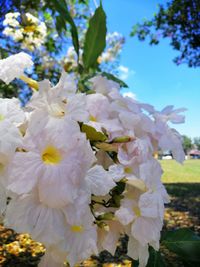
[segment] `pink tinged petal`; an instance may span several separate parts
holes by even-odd
[[[19,129],[12,124],[7,120],[6,119],[0,122],[0,137],[1,135],[0,142],[0,153],[4,154],[5,156],[9,158],[12,157],[17,147],[22,145],[22,137],[19,131]]]
[[[114,164],[115,165],[111,165],[109,168],[109,174],[115,182],[119,182],[121,179],[125,177],[124,169],[125,168],[121,165]]]
[[[158,203],[158,198],[157,200],[156,194],[148,192],[147,192],[143,194],[142,194],[139,200],[139,208],[142,216],[146,217],[155,218],[159,216]]]
[[[81,122],[85,122],[88,121],[89,117],[89,114],[87,110],[86,109],[86,95],[82,94],[76,94],[76,95],[69,97],[67,101],[66,110],[66,116],[68,116],[73,120]]]
[[[149,256],[148,247],[148,245],[142,246],[137,240],[130,236],[128,244],[128,252],[127,254],[132,258],[136,260],[140,259],[139,260],[139,266],[137,267],[145,267],[147,264]]]
[[[138,217],[132,225],[131,229],[131,233],[134,238],[138,240],[141,244],[143,246],[147,245],[149,242],[156,241],[160,239],[160,232],[162,228],[162,224],[159,218],[155,218],[157,219],[152,218]]]
[[[124,225],[128,225],[130,223],[135,219],[135,215],[131,207],[125,207],[121,206],[120,209],[115,212],[115,215],[120,222]]]
[[[106,97],[101,94],[96,93],[96,94],[87,95],[87,109],[90,115],[96,119],[98,123],[99,122],[102,121],[106,119],[108,119],[110,111],[110,105],[108,100],[107,97]]]
[[[61,210],[55,209],[50,208],[40,203],[36,193],[34,190],[33,194],[25,195],[12,199],[8,206],[6,214],[5,221],[6,226],[12,228],[18,232],[26,232],[30,234],[32,238],[47,245],[55,244],[63,240],[64,236],[65,227],[66,221],[64,215]]]
[[[60,168],[56,166],[48,166],[45,171],[43,176],[40,179],[38,184],[39,196],[40,201],[46,205],[53,208],[60,208],[70,203],[72,203],[77,196],[78,188],[72,184],[72,182],[70,179],[70,175]]]
[[[56,259],[54,254],[50,251],[49,252],[47,248],[45,254],[43,257],[42,257],[40,262],[38,266],[39,267],[65,267],[64,261],[66,261],[67,257],[67,255],[59,255],[59,260]]]
[[[42,174],[42,165],[41,160],[39,155],[33,152],[17,152],[14,159],[12,163],[12,169],[9,174],[8,185],[8,189],[18,194],[22,194],[30,192],[34,187]]]
[[[86,182],[89,189],[91,193],[97,196],[103,196],[107,194],[112,188],[116,186],[116,184],[113,180],[108,171],[105,171],[102,166],[98,165],[96,165],[88,171],[86,178]]]
[[[10,56],[4,59],[0,60],[0,79],[4,81],[7,85],[8,84],[13,80],[16,78],[18,78],[23,74],[25,69],[31,67],[33,64],[30,55],[27,54],[23,52],[20,52],[20,53],[13,55]]]

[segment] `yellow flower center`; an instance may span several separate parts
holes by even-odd
[[[140,217],[141,216],[141,212],[139,208],[137,207],[133,207],[133,209],[132,207],[133,211],[137,217]]]
[[[37,27],[36,25],[31,25],[29,26],[25,26],[24,28],[24,32],[35,32]]]
[[[42,159],[45,164],[52,164],[54,165],[60,163],[62,159],[61,153],[60,152],[56,147],[52,146],[47,146],[44,150],[42,154]]]
[[[0,121],[3,121],[5,117],[3,116],[5,115],[0,114]]]
[[[71,227],[71,231],[76,233],[80,233],[84,231],[84,230],[83,226],[76,225],[72,225]]]
[[[133,171],[134,170],[130,167],[126,167],[125,166],[124,171],[126,174],[131,174]]]
[[[4,164],[0,163],[0,172],[4,170]]]
[[[94,116],[90,115],[89,120],[95,122],[97,122],[97,120]]]

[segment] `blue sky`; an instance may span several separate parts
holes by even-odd
[[[190,68],[185,65],[176,66],[172,60],[178,53],[170,46],[168,40],[161,40],[160,44],[156,46],[152,46],[148,45],[148,42],[141,42],[134,38],[129,37],[132,25],[138,22],[141,22],[143,18],[151,18],[156,11],[158,3],[165,3],[166,1],[153,0],[149,1],[145,0],[104,0],[103,5],[107,15],[108,28],[109,32],[117,31],[123,34],[127,40],[121,55],[120,64],[129,68],[130,74],[126,81],[129,86],[129,90],[133,92],[139,101],[149,103],[153,105],[158,109],[162,109],[166,105],[172,104],[176,107],[185,107],[189,110],[185,112],[186,118],[185,124],[176,126],[176,128],[183,134],[185,134],[191,137],[200,136],[200,70],[197,68]]]

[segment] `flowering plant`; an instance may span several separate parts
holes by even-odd
[[[125,233],[129,236],[128,255],[139,262],[139,267],[147,266],[150,245],[157,251],[159,247],[160,234],[163,224],[164,204],[169,202],[169,198],[164,186],[161,181],[162,169],[155,156],[159,149],[172,151],[173,157],[179,162],[184,161],[184,154],[181,143],[181,137],[177,131],[169,127],[168,122],[181,124],[184,120],[184,116],[180,114],[184,109],[173,110],[173,106],[169,106],[158,112],[153,106],[139,102],[129,97],[123,97],[120,93],[120,85],[125,85],[110,74],[91,71],[95,69],[98,63],[98,58],[104,49],[106,32],[105,21],[105,15],[101,5],[91,19],[84,46],[81,66],[78,62],[79,76],[63,71],[58,84],[54,86],[47,80],[36,82],[24,75],[24,70],[33,65],[31,57],[23,52],[9,57],[0,61],[0,79],[8,84],[15,78],[19,78],[28,83],[33,89],[32,98],[25,108],[21,108],[19,102],[16,98],[8,99],[0,99],[0,130],[1,134],[0,145],[0,206],[5,225],[19,232],[27,232],[36,240],[43,243],[46,248],[46,252],[39,265],[49,267],[63,266],[65,259],[72,265],[104,249],[114,253],[120,235]],[[75,24],[71,21],[75,51],[79,61],[79,50]]]
[[[3,22],[4,26],[6,26],[3,32],[6,36],[8,36],[12,37],[15,41],[20,42],[21,42],[21,45],[22,49],[27,49],[31,51],[32,51],[37,48],[38,48],[43,44],[44,44],[47,33],[47,29],[45,23],[41,21],[30,13],[26,13],[20,16],[20,12],[15,12],[11,13],[11,12],[6,14],[5,19]]]

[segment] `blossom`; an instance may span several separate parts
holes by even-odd
[[[148,192],[144,192],[140,197],[138,202],[133,199],[124,199],[120,208],[115,214],[121,223],[125,225],[131,223],[131,235],[143,246],[144,246],[151,242],[159,242],[160,236],[160,232],[162,228],[162,221],[159,216],[159,211],[158,206],[157,199],[154,193]]]
[[[0,79],[4,81],[5,83],[9,84],[10,82],[16,78],[18,78],[22,75],[23,75],[25,69],[30,67],[34,64],[33,63],[30,56],[27,54],[23,52],[20,52],[20,53],[13,55],[12,55],[5,59],[1,59],[0,62]]]
[[[92,254],[98,254],[103,248],[114,253],[120,234],[125,233],[129,235],[128,255],[139,261],[139,267],[145,267],[148,261],[149,253],[149,245],[158,250],[164,214],[164,204],[169,202],[169,197],[161,180],[163,172],[159,162],[153,156],[159,148],[163,150],[170,149],[175,159],[181,163],[184,158],[180,134],[170,127],[167,122],[180,123],[185,119],[180,113],[183,109],[174,110],[171,105],[159,112],[151,105],[142,103],[120,94],[118,84],[100,75],[92,77],[88,84],[90,91],[80,92],[78,87],[79,77],[63,71],[59,81],[54,87],[47,79],[38,83],[39,90],[34,92],[30,102],[22,109],[17,99],[0,99],[0,210],[4,217],[5,225],[19,232],[27,232],[36,240],[43,243],[46,248],[46,253],[38,266],[43,267],[62,267],[67,260],[72,266],[80,261],[84,260]],[[26,53],[21,53],[0,61],[0,77],[7,83],[23,74],[25,68],[33,65],[30,57]],[[39,20],[28,13],[26,18],[35,25]],[[17,19],[20,14],[11,14],[6,17],[7,22]],[[84,132],[86,128],[91,130],[89,134]],[[32,34],[33,29],[25,28]]]
[[[84,134],[80,133],[79,129],[75,122],[71,121],[66,121],[62,126],[62,131],[59,124],[54,123],[54,130],[49,131],[49,129],[41,131],[37,138],[28,137],[23,148],[28,152],[17,152],[12,162],[13,166],[10,175],[10,183],[8,187],[9,189],[18,194],[23,194],[28,193],[36,186],[38,186],[40,200],[52,207],[61,207],[70,202],[73,202],[77,195],[83,179],[84,179],[88,170],[94,161],[94,155],[86,139]],[[21,162],[25,162],[22,166]],[[53,199],[50,197],[54,195]]]
[[[117,221],[110,220],[106,221],[106,226],[101,228],[99,226],[98,231],[98,243],[99,251],[105,250],[109,251],[112,255],[114,255],[116,248],[118,242],[121,234],[124,234],[125,230],[124,232],[123,225],[118,221]]]
[[[97,94],[92,94],[87,96],[87,109],[89,113],[89,121],[87,124],[91,126],[97,130],[98,131],[102,131],[102,129],[105,129],[109,133],[122,130],[122,128],[118,119],[116,118],[112,118],[112,110],[110,109],[110,105],[108,100],[106,96],[102,95],[103,94],[95,93]]]
[[[49,246],[51,247],[46,247],[46,251],[44,256],[42,258],[38,266],[41,267],[64,267],[64,261],[66,261],[67,257],[67,253],[59,250],[57,247],[58,246]]]
[[[135,260],[139,260],[139,266],[137,267],[145,267],[147,264],[149,256],[149,251],[148,245],[142,246],[136,239],[131,236],[130,236],[128,244],[128,250],[127,254],[132,258]]]
[[[98,165],[96,165],[90,169],[89,170],[86,177],[87,187],[91,193],[97,196],[101,195],[103,196],[109,193],[110,190],[116,185],[113,180],[112,177],[109,172],[104,170],[102,166]]]
[[[42,45],[44,44],[46,38],[47,32],[47,28],[44,22],[41,21],[30,13],[27,13],[23,14],[23,25],[20,21],[20,14],[19,12],[16,12],[12,13],[7,13],[3,22],[3,25],[6,26],[3,32],[6,36],[10,36],[11,37],[17,42],[21,42],[21,47],[29,50],[32,51],[36,48],[38,48]]]
[[[46,205],[40,201],[39,197],[38,190],[34,189],[31,193],[20,196],[15,195],[10,202],[7,208],[6,212],[5,225],[8,227],[12,227],[15,231],[20,232],[26,232],[30,234],[34,239],[44,243],[47,246],[51,245],[56,244],[62,240],[64,235],[66,220],[63,212],[59,209],[52,208]]]
[[[90,255],[98,253],[97,246],[97,228],[94,224],[94,219],[90,211],[89,206],[84,207],[84,204],[79,206],[81,209],[81,217],[79,212],[78,217],[77,215],[76,208],[70,210],[70,214],[67,218],[69,225],[65,229],[64,241],[62,241],[62,249],[67,252],[67,259],[71,266],[78,262],[88,258]]]
[[[118,84],[117,83],[110,80],[100,75],[99,75],[90,79],[90,82],[92,82],[92,88],[96,93],[100,93],[100,94],[108,96],[112,96],[112,94],[118,94],[119,88],[120,88]]]

